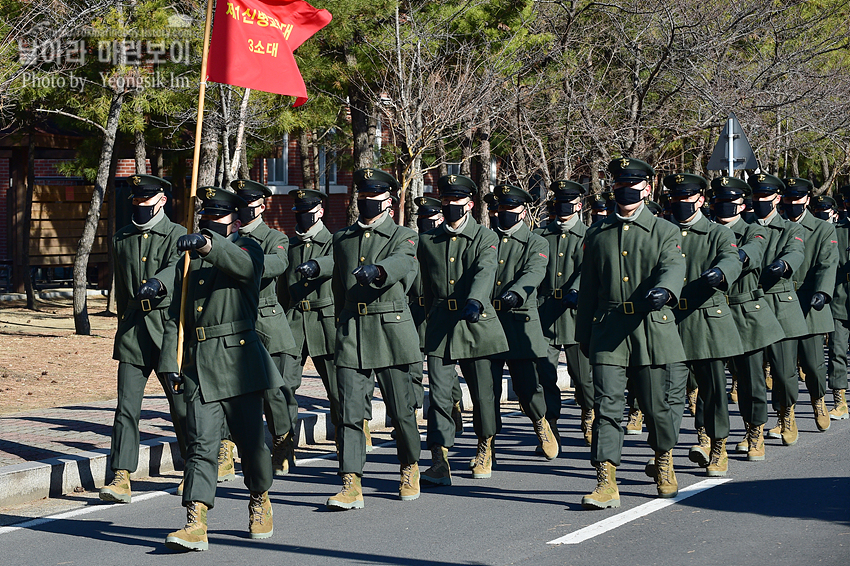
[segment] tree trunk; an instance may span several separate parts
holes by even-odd
[[[113,249],[113,238],[116,228],[116,207],[117,207],[115,187],[115,178],[118,161],[117,153],[113,151],[112,158],[110,162],[109,179],[107,186],[107,192],[114,197],[109,199],[108,212],[107,237],[108,264],[110,285],[106,310],[107,314],[117,315],[117,299],[115,295],[115,267]]]
[[[198,175],[198,187],[214,185],[216,171],[216,167],[218,159],[218,135],[217,128],[213,120],[204,120],[202,132],[201,151]]]
[[[96,232],[109,175],[121,110],[124,102],[125,95],[123,91],[113,93],[107,120],[106,127],[99,161],[96,181],[82,236],[79,242],[74,262],[73,276],[74,282],[73,297],[75,332],[80,335],[88,335],[92,332],[88,316],[86,294],[88,261]]]
[[[477,130],[476,134],[478,162],[479,162],[477,183],[479,190],[475,196],[475,209],[477,213],[476,219],[481,223],[487,223],[489,218],[486,204],[482,200],[483,195],[491,192],[490,182],[491,158],[491,146],[490,142],[491,124],[490,117],[486,116]]]
[[[22,220],[23,226],[23,266],[24,284],[27,304],[26,308],[32,310],[37,310],[29,258],[31,229],[32,207],[34,195],[35,173],[34,163],[35,149],[33,142],[33,134],[31,128],[28,143],[28,158],[26,176],[26,193]]]
[[[447,161],[447,153],[444,138],[440,138],[436,141],[435,148],[435,154],[437,165],[437,178],[442,177],[448,174]]]
[[[164,162],[163,159],[163,154],[162,150],[156,149],[152,150],[151,169],[151,174],[158,177],[162,177],[163,175]],[[174,183],[174,175],[172,171],[172,183]]]
[[[146,156],[145,139],[143,130],[134,132],[135,163],[136,174],[147,174]]]
[[[466,128],[460,142],[462,151],[461,155],[460,174],[470,176],[471,170],[471,165],[472,149],[474,134],[474,130],[471,126]]]
[[[304,190],[316,190],[316,181],[313,167],[310,134],[305,130],[299,134],[299,146],[302,170],[303,186]]]
[[[245,147],[245,125],[247,117],[248,102],[250,97],[251,89],[245,89],[241,102],[236,135],[234,143],[234,150],[232,159],[230,161],[230,167],[226,179],[226,186],[230,187],[230,182],[236,179],[238,175],[239,169],[242,165],[243,155]]]

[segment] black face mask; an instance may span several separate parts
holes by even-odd
[[[359,213],[363,219],[371,219],[380,216],[383,211],[385,200],[363,199],[358,199],[357,204]]]
[[[822,220],[829,221],[831,220],[830,216],[831,210],[820,210],[812,213],[817,218],[821,219]]]
[[[490,228],[493,229],[497,229],[499,226],[498,214],[489,216]]]
[[[431,230],[435,228],[439,225],[439,220],[435,217],[423,217],[417,217],[417,225],[420,232],[426,232]]]
[[[498,214],[498,227],[503,230],[508,230],[517,224],[520,220],[521,212],[499,211]]]
[[[714,205],[714,213],[716,217],[721,218],[732,218],[738,214],[738,209],[739,205],[731,202],[716,202]]]
[[[199,229],[202,230],[206,229],[211,231],[217,233],[223,237],[227,237],[230,223],[226,224],[215,222],[210,219],[203,219],[199,221]]]
[[[133,211],[132,218],[135,223],[139,225],[147,224],[155,215],[154,210],[156,205],[142,206],[144,205],[133,205]]]
[[[259,208],[261,207],[245,207],[239,210],[239,218],[243,226],[247,225],[260,215]]]
[[[318,211],[314,212],[296,212],[295,215],[297,229],[302,234],[306,232],[314,225],[318,222]]]
[[[446,204],[441,207],[444,217],[447,222],[451,223],[461,220],[466,213],[465,205],[455,204]]]
[[[683,222],[686,221],[694,215],[696,211],[696,202],[678,201],[674,201],[669,204],[671,204],[671,212],[674,219],[679,222]]]
[[[805,209],[805,204],[799,203],[801,204],[781,203],[782,208],[788,218],[792,219],[800,217],[803,213]]]
[[[571,202],[561,201],[556,201],[554,204],[554,212],[556,216],[563,217],[567,217],[573,215],[575,211],[576,204]]]
[[[636,189],[629,187],[622,187],[614,190],[615,201],[621,205],[629,205],[637,203],[641,201],[641,194],[642,190]]]
[[[772,201],[754,201],[753,204],[754,213],[758,218],[763,219],[770,215],[774,208]]]

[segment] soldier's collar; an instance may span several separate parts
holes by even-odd
[[[166,224],[162,222],[167,218],[163,207],[147,222],[140,225],[133,221],[131,222],[139,232],[150,232],[150,231],[165,235],[166,233]]]
[[[810,214],[808,210],[804,210],[803,214],[798,220],[793,222],[806,228],[810,231],[814,231],[817,226],[817,220],[814,215]]]
[[[262,218],[259,218],[254,221],[244,226],[240,226],[239,233],[242,235],[251,235],[251,236],[261,240],[265,238],[271,229],[267,226]]]
[[[686,225],[678,224],[678,227],[682,230],[691,231],[703,234],[707,233],[710,229],[710,223],[708,219],[698,209],[697,214],[698,216],[691,225]]]
[[[525,222],[521,220],[519,223],[520,225],[516,230],[510,233],[503,232],[501,229],[497,229],[497,234],[502,238],[513,238],[517,240],[522,242],[526,242],[531,234],[530,230]]]
[[[636,213],[637,217],[629,222],[622,222],[617,215],[608,218],[613,218],[611,225],[614,226],[618,226],[624,224],[629,224],[641,227],[645,231],[650,232],[654,223],[657,219],[645,205],[641,205],[640,209]]]
[[[384,236],[391,237],[397,226],[393,218],[385,210],[383,219],[378,220],[369,227],[375,232]]]
[[[445,221],[442,225],[443,230],[447,235],[452,236],[462,235],[469,239],[474,238],[475,225],[477,224],[471,214],[467,214],[463,223],[458,230],[452,230]]]

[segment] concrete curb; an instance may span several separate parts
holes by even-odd
[[[57,497],[71,493],[80,488],[88,490],[100,489],[106,482],[108,467],[108,449],[97,450],[59,457],[37,462],[29,462],[0,467],[0,507],[22,504],[48,497]],[[140,443],[139,464],[132,477],[140,478],[172,471],[183,463],[174,437],[159,437]],[[334,429],[328,417],[329,411],[310,411],[300,413],[297,428],[297,446],[301,447],[326,441]],[[389,426],[386,408],[382,400],[374,400],[372,404],[372,428],[379,429]],[[502,400],[516,400],[510,378],[503,380]],[[565,367],[560,367],[558,384],[562,391],[569,388],[570,380]],[[466,412],[472,409],[471,399],[467,386],[462,383],[462,407]],[[423,412],[427,412],[429,397],[426,390]]]
[[[44,292],[36,293],[36,298],[38,299],[73,298],[73,291],[46,291]],[[11,301],[26,300],[26,293],[6,293],[4,294],[0,294],[0,301]],[[87,296],[108,296],[108,291],[104,290],[87,290]]]

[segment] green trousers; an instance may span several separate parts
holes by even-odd
[[[698,388],[698,406],[694,424],[696,428],[704,427],[710,439],[723,439],[728,437],[730,427],[726,384],[725,363],[721,360],[695,360],[687,363],[695,378]]]
[[[575,344],[561,346],[549,344],[546,358],[540,358],[535,361],[539,383],[543,389],[546,406],[546,419],[554,422],[560,418],[561,410],[561,391],[557,384],[557,373],[561,348],[565,351],[567,361],[568,371],[573,381],[576,401],[579,406],[585,409],[592,409],[594,394],[589,359],[581,353],[579,345]]]
[[[429,397],[426,444],[429,448],[433,446],[441,446],[449,448],[454,445],[456,430],[452,414],[453,405],[459,401],[461,392],[454,361],[428,355]],[[493,384],[490,373],[490,361],[485,358],[457,360],[469,389],[473,407],[473,427],[478,438],[489,438],[496,434],[496,423],[495,404],[493,400]]]
[[[423,361],[410,364],[410,379],[412,384],[414,396],[414,405],[416,409],[424,407],[424,387],[423,383],[424,377],[424,358]],[[429,379],[430,377],[430,368],[429,370]]]
[[[294,356],[283,353],[270,355],[280,373],[284,378],[284,385],[278,388],[269,389],[263,392],[263,408],[268,428],[273,437],[282,436],[294,430],[297,423],[298,406],[295,397],[295,391],[300,384],[300,374],[297,383],[294,388],[289,387],[290,383],[286,381],[287,374],[297,373],[297,364]],[[229,438],[229,434],[222,436]]]
[[[272,484],[271,454],[266,444],[262,415],[263,395],[262,391],[207,403],[203,402],[196,375],[186,372],[184,386],[184,397],[187,408],[187,418],[188,460],[184,474],[183,506],[192,501],[202,502],[213,509],[218,475],[218,455],[223,423],[227,423],[233,440],[239,452],[245,485],[252,494],[266,492]]]
[[[363,422],[367,415],[366,401],[374,388],[373,373],[375,374],[387,411],[396,431],[397,454],[401,465],[407,465],[418,462],[421,442],[415,416],[414,395],[409,373],[409,363],[375,370],[337,367],[337,380],[339,391],[341,410],[341,429],[338,433],[340,448],[339,474],[354,473],[362,475],[366,457],[365,436],[363,430]]]
[[[126,470],[133,472],[138,468],[140,437],[139,424],[145,387],[153,368],[139,366],[119,361],[118,374],[118,403],[115,411],[111,436],[110,465],[112,470]],[[181,456],[185,462],[187,457],[186,431],[185,433],[186,405],[182,395],[175,395],[166,379],[157,375],[166,396]]]
[[[535,423],[546,416],[546,403],[543,390],[538,380],[535,359],[494,359],[490,358],[493,384],[494,403],[496,418],[496,433],[500,433],[502,426],[500,404],[502,389],[503,369],[507,363],[513,389],[525,414]]]
[[[676,422],[680,423],[684,401],[678,409],[671,408],[670,400],[684,397],[686,372],[682,370],[683,364],[670,364],[658,366],[641,366],[631,367],[596,364],[592,368],[595,396],[594,408],[596,413],[594,422],[591,449],[591,460],[594,466],[607,461],[616,466],[620,466],[624,433],[621,423],[625,404],[625,393],[628,369],[639,405],[644,413],[648,434],[648,443],[655,452],[667,452],[677,444],[679,430]]]
[[[850,320],[845,320],[835,319],[835,331],[830,336],[828,347],[829,366],[828,371],[828,388],[834,390],[846,390],[848,385],[848,371],[847,367],[848,355],[848,342],[850,342]]]
[[[796,374],[798,339],[785,339],[770,345],[765,350],[765,355],[771,367],[773,384],[771,395],[772,407],[777,410],[781,406],[789,407],[797,403],[798,389]]]
[[[766,385],[764,371],[764,350],[757,350],[733,358],[730,363],[737,379],[738,405],[741,416],[745,423],[757,426],[765,424],[768,418]]]

